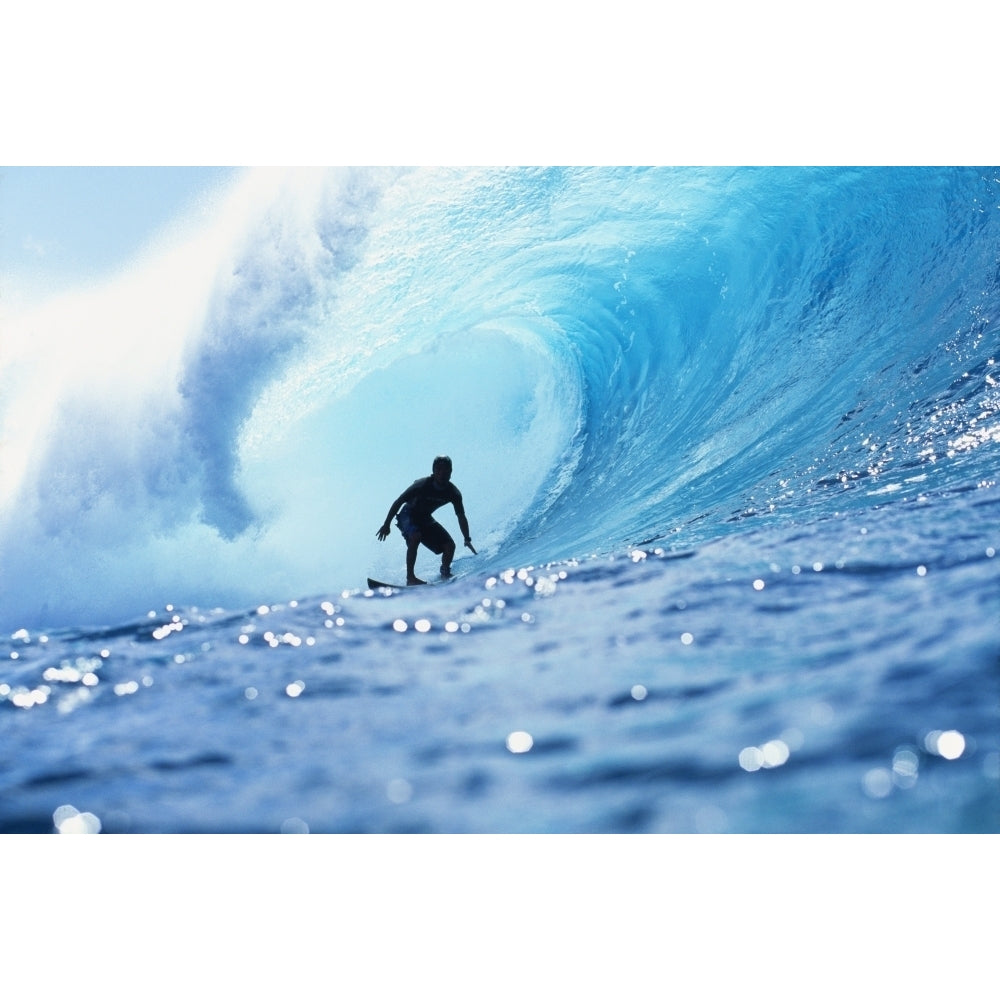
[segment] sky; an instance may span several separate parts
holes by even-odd
[[[239,173],[230,167],[86,167],[0,167],[0,301],[15,306],[111,275],[124,267],[180,219],[189,219],[210,211],[213,196]]]

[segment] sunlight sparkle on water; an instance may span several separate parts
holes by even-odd
[[[174,632],[179,632],[183,630],[184,624],[178,616],[174,615],[170,623],[161,626],[153,630],[152,634],[153,638],[159,641],[165,638]]]
[[[53,682],[76,683],[82,680],[83,674],[77,669],[65,662],[61,667],[48,667],[43,673],[43,679],[47,681]]]
[[[533,743],[533,739],[530,734],[524,731],[514,731],[507,736],[506,743],[507,748],[511,753],[518,754],[525,753],[531,750]]]
[[[942,757],[948,760],[955,760],[961,757],[966,748],[966,740],[962,733],[955,730],[941,731],[935,730],[928,733],[924,740],[925,747],[928,752]]]
[[[91,812],[81,812],[72,805],[66,804],[57,808],[53,814],[53,822],[56,830],[61,834],[95,834],[100,833],[102,826],[100,819]]]
[[[790,756],[790,750],[788,744],[782,739],[772,739],[759,747],[755,746],[743,748],[738,757],[740,767],[749,772],[779,767],[785,764]]]
[[[20,708],[29,709],[37,705],[46,704],[50,690],[47,686],[43,686],[37,689],[31,690],[19,688],[13,690],[9,697],[10,702],[16,707]]]

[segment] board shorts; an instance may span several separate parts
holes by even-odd
[[[432,518],[427,522],[421,525],[414,523],[407,506],[404,506],[396,518],[396,523],[408,544],[412,533],[419,532],[422,544],[438,555],[442,554],[449,545],[454,546],[454,540],[444,527]]]

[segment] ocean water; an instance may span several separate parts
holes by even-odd
[[[3,832],[980,833],[1000,830],[1000,355],[1000,169],[458,169],[247,172],[209,215],[164,237],[119,273],[4,316],[0,377],[0,827]],[[459,548],[456,579],[442,586],[369,592],[365,578],[403,579],[403,540],[374,538],[392,500],[442,452],[451,454],[479,555]],[[417,572],[433,580],[437,559],[424,551]],[[450,508],[440,519],[458,537]]]

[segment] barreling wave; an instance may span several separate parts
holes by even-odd
[[[5,320],[0,406],[0,619],[9,626],[121,619],[166,601],[216,607],[351,586],[402,554],[373,540],[390,501],[441,452],[451,453],[479,549],[492,560],[545,562],[647,542],[688,547],[741,528],[753,517],[804,521],[850,504],[895,502],[922,491],[977,481],[996,465],[1000,410],[992,321],[1000,282],[999,170],[991,169],[682,169],[339,170],[247,173],[211,224],[149,251],[133,268],[100,286],[64,295]]]

